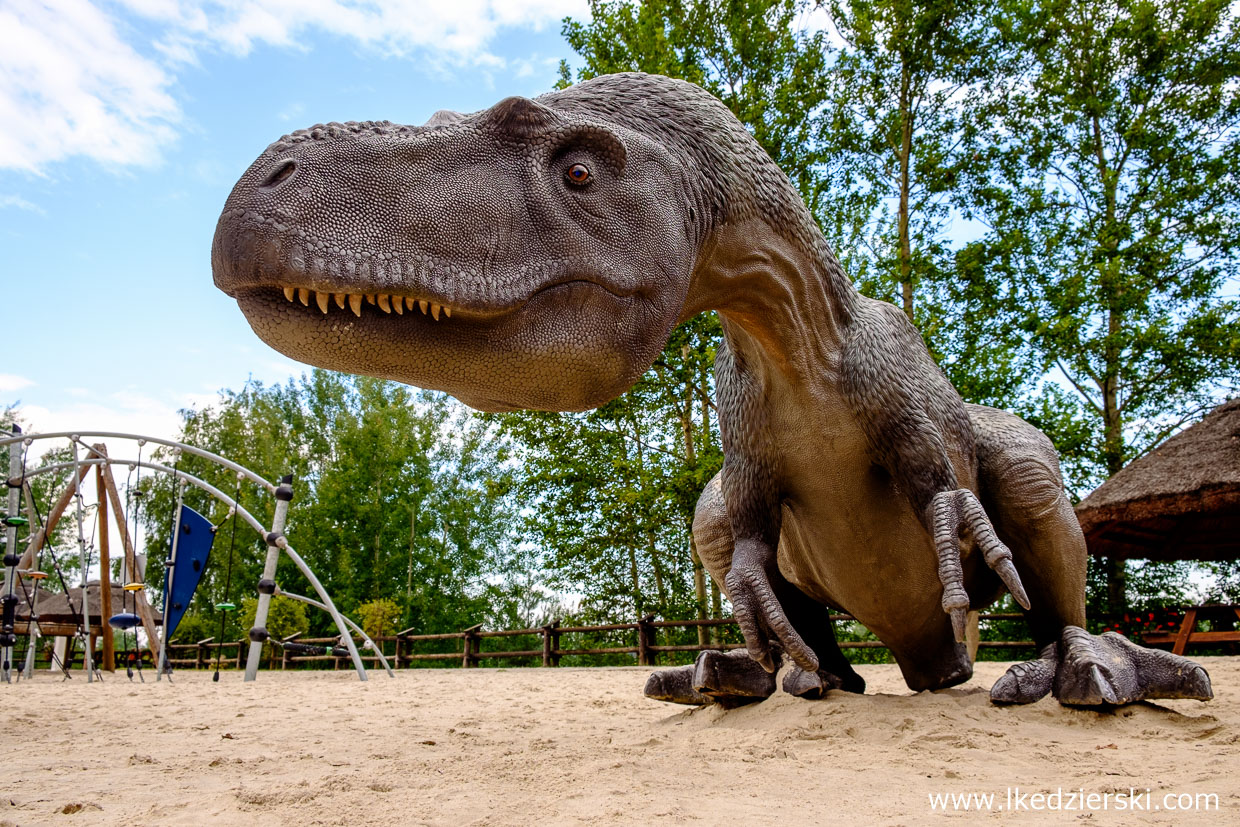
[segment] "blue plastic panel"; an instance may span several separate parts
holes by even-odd
[[[175,567],[168,570],[171,576],[165,577],[164,592],[164,612],[166,628],[165,640],[170,640],[187,609],[206,569],[215,536],[211,522],[188,506],[183,505],[177,525],[180,532]],[[172,582],[173,591],[170,600],[167,592],[168,581]],[[172,546],[170,537],[169,546],[170,555]]]

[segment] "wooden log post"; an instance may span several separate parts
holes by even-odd
[[[246,648],[249,642],[248,638],[240,640],[236,643],[237,647],[236,667],[239,671],[245,667],[244,657]]]
[[[137,569],[136,552],[128,532],[126,515],[123,509],[116,484],[108,464],[101,467],[104,486],[112,506],[113,520],[118,530],[124,551],[125,562],[123,573],[126,582],[138,582],[139,574]],[[158,664],[159,637],[157,633],[153,614],[144,590],[134,591],[136,609],[148,638],[148,648],[156,664]],[[102,444],[97,444],[92,447],[91,457],[108,458],[106,447]]]
[[[476,666],[480,649],[480,638],[477,634],[483,624],[477,624],[462,631],[463,637],[462,668],[472,668]]]
[[[542,667],[549,667],[553,665],[552,661],[554,648],[552,642],[553,630],[558,624],[558,620],[551,623],[547,624],[542,627]]]
[[[205,664],[209,659],[209,654],[210,650],[208,646],[214,639],[214,637],[211,637],[198,641],[196,645],[196,656],[195,669],[203,669]]]
[[[109,622],[113,612],[112,604],[109,537],[110,529],[108,523],[108,506],[101,467],[95,466],[96,493],[98,500],[97,518],[100,564],[100,590],[101,626],[103,645],[103,669],[109,672],[115,672],[115,648],[113,630]]]
[[[652,624],[655,615],[648,615],[638,619],[637,624],[637,634],[638,664],[644,666],[650,666],[657,665],[657,653],[653,652],[651,648],[655,643],[655,630]]]

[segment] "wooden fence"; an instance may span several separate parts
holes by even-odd
[[[657,666],[663,654],[735,649],[745,646],[739,642],[711,642],[700,636],[697,643],[685,644],[659,643],[659,636],[673,630],[707,627],[738,627],[733,618],[694,620],[657,620],[648,616],[629,623],[582,626],[563,626],[557,623],[526,629],[484,631],[479,624],[458,632],[416,635],[412,629],[375,639],[394,668],[406,668],[418,662],[454,662],[464,668],[477,667],[482,661],[501,661],[511,659],[538,659],[544,667],[557,667],[565,656],[635,655],[637,665]],[[210,638],[194,643],[169,643],[169,661],[174,667],[213,668],[217,650],[222,650],[220,659],[225,666],[242,668],[249,645],[248,639],[219,642]],[[271,652],[266,667],[286,669],[295,664],[332,662],[334,668],[351,668],[349,657],[331,654],[304,655],[269,647]],[[623,632],[632,645],[564,648],[563,636],[594,635]],[[484,640],[521,636],[538,638],[541,645],[535,649],[484,649]],[[1033,648],[1035,643],[1029,640],[981,640],[980,648]],[[421,644],[461,641],[453,652],[418,652]],[[877,640],[840,640],[841,648],[886,648]],[[307,638],[297,636],[295,642],[330,647],[339,640],[335,637]],[[980,614],[980,620],[1022,620],[1024,615],[1016,613]],[[380,658],[359,646],[359,655],[370,665],[376,665]],[[855,620],[849,615],[831,615],[832,620],[849,622]]]
[[[738,626],[733,618],[694,620],[656,620],[651,615],[630,623],[564,627],[557,622],[536,628],[484,631],[479,624],[455,633],[417,634],[411,628],[375,641],[394,668],[407,668],[417,663],[453,663],[469,669],[485,661],[498,662],[518,659],[533,660],[545,667],[559,666],[562,658],[574,656],[636,656],[628,662],[655,667],[666,656],[697,652],[707,649],[734,649],[742,647]],[[247,638],[222,642],[209,638],[191,643],[173,641],[168,647],[169,662],[176,668],[213,669],[218,658],[222,668],[243,668],[250,643]],[[302,654],[275,646],[264,647],[266,668],[279,669],[315,664],[350,670],[352,661],[340,650],[332,651],[338,637],[310,638],[295,636],[295,642],[323,647],[328,654]],[[1173,625],[1182,624],[1176,634],[1139,634],[1146,644],[1186,644],[1189,639],[1199,642],[1240,641],[1240,632],[1192,631],[1200,611],[1223,608],[1240,618],[1240,607],[1190,607],[1181,622],[1177,615]],[[488,639],[524,637],[536,639],[539,648],[511,649],[484,648]],[[1031,650],[1036,645],[1030,640],[982,640],[978,644],[981,649]],[[842,649],[884,649],[880,640],[840,640]],[[1023,621],[1020,613],[980,613],[980,621]],[[676,631],[698,629],[697,643],[673,643]],[[360,657],[370,666],[378,666],[378,655],[359,646]],[[593,645],[601,634],[620,638],[624,645]],[[418,651],[457,641],[450,651]],[[832,621],[854,622],[850,615],[833,614]],[[565,636],[587,645],[565,647]],[[47,666],[46,655],[41,650],[38,665]],[[25,653],[16,651],[14,661],[20,663]],[[724,629],[734,641],[722,641]],[[713,636],[706,633],[709,628],[719,629]]]

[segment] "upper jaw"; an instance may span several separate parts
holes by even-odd
[[[236,210],[222,216],[211,248],[215,286],[237,300],[259,294],[275,296],[329,313],[333,307],[360,317],[368,306],[393,315],[419,311],[437,319],[441,315],[483,319],[509,313],[528,302],[537,293],[570,282],[589,282],[619,297],[632,292],[612,285],[602,273],[584,272],[581,262],[541,261],[537,267],[499,268],[494,264],[438,260],[421,252],[350,250],[316,239],[276,218],[260,216],[252,211]]]

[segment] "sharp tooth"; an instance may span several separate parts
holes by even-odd
[[[343,293],[335,293],[333,297],[336,304],[338,308],[342,309],[345,307],[345,303],[347,296]]]
[[[444,305],[443,310],[445,317],[450,318],[451,316],[451,310],[449,307],[445,306]]]
[[[425,315],[428,310],[428,302],[424,300],[419,300],[418,304],[422,313]]]
[[[416,302],[412,297],[406,297],[404,300],[406,308],[410,310],[414,309]]]
[[[373,306],[376,302],[376,294],[365,294],[365,298],[367,302]]]
[[[363,297],[359,294],[350,294],[348,297],[348,301],[351,309],[354,314],[359,317],[361,316],[361,306]]]
[[[392,307],[398,315],[403,315],[405,309],[404,300],[398,296],[392,296]]]
[[[298,288],[298,297],[303,305],[308,306],[309,304],[309,298],[310,290],[306,288]]]
[[[329,294],[324,292],[316,292],[316,302],[321,311],[325,314],[328,312],[329,300]]]
[[[282,289],[287,300],[293,301],[296,293],[296,288],[286,286]]]
[[[386,313],[390,314],[392,309],[390,303],[388,294],[379,294],[377,297],[377,302],[380,308]]]
[[[434,319],[438,322],[441,306],[437,304],[431,303],[431,314]]]

